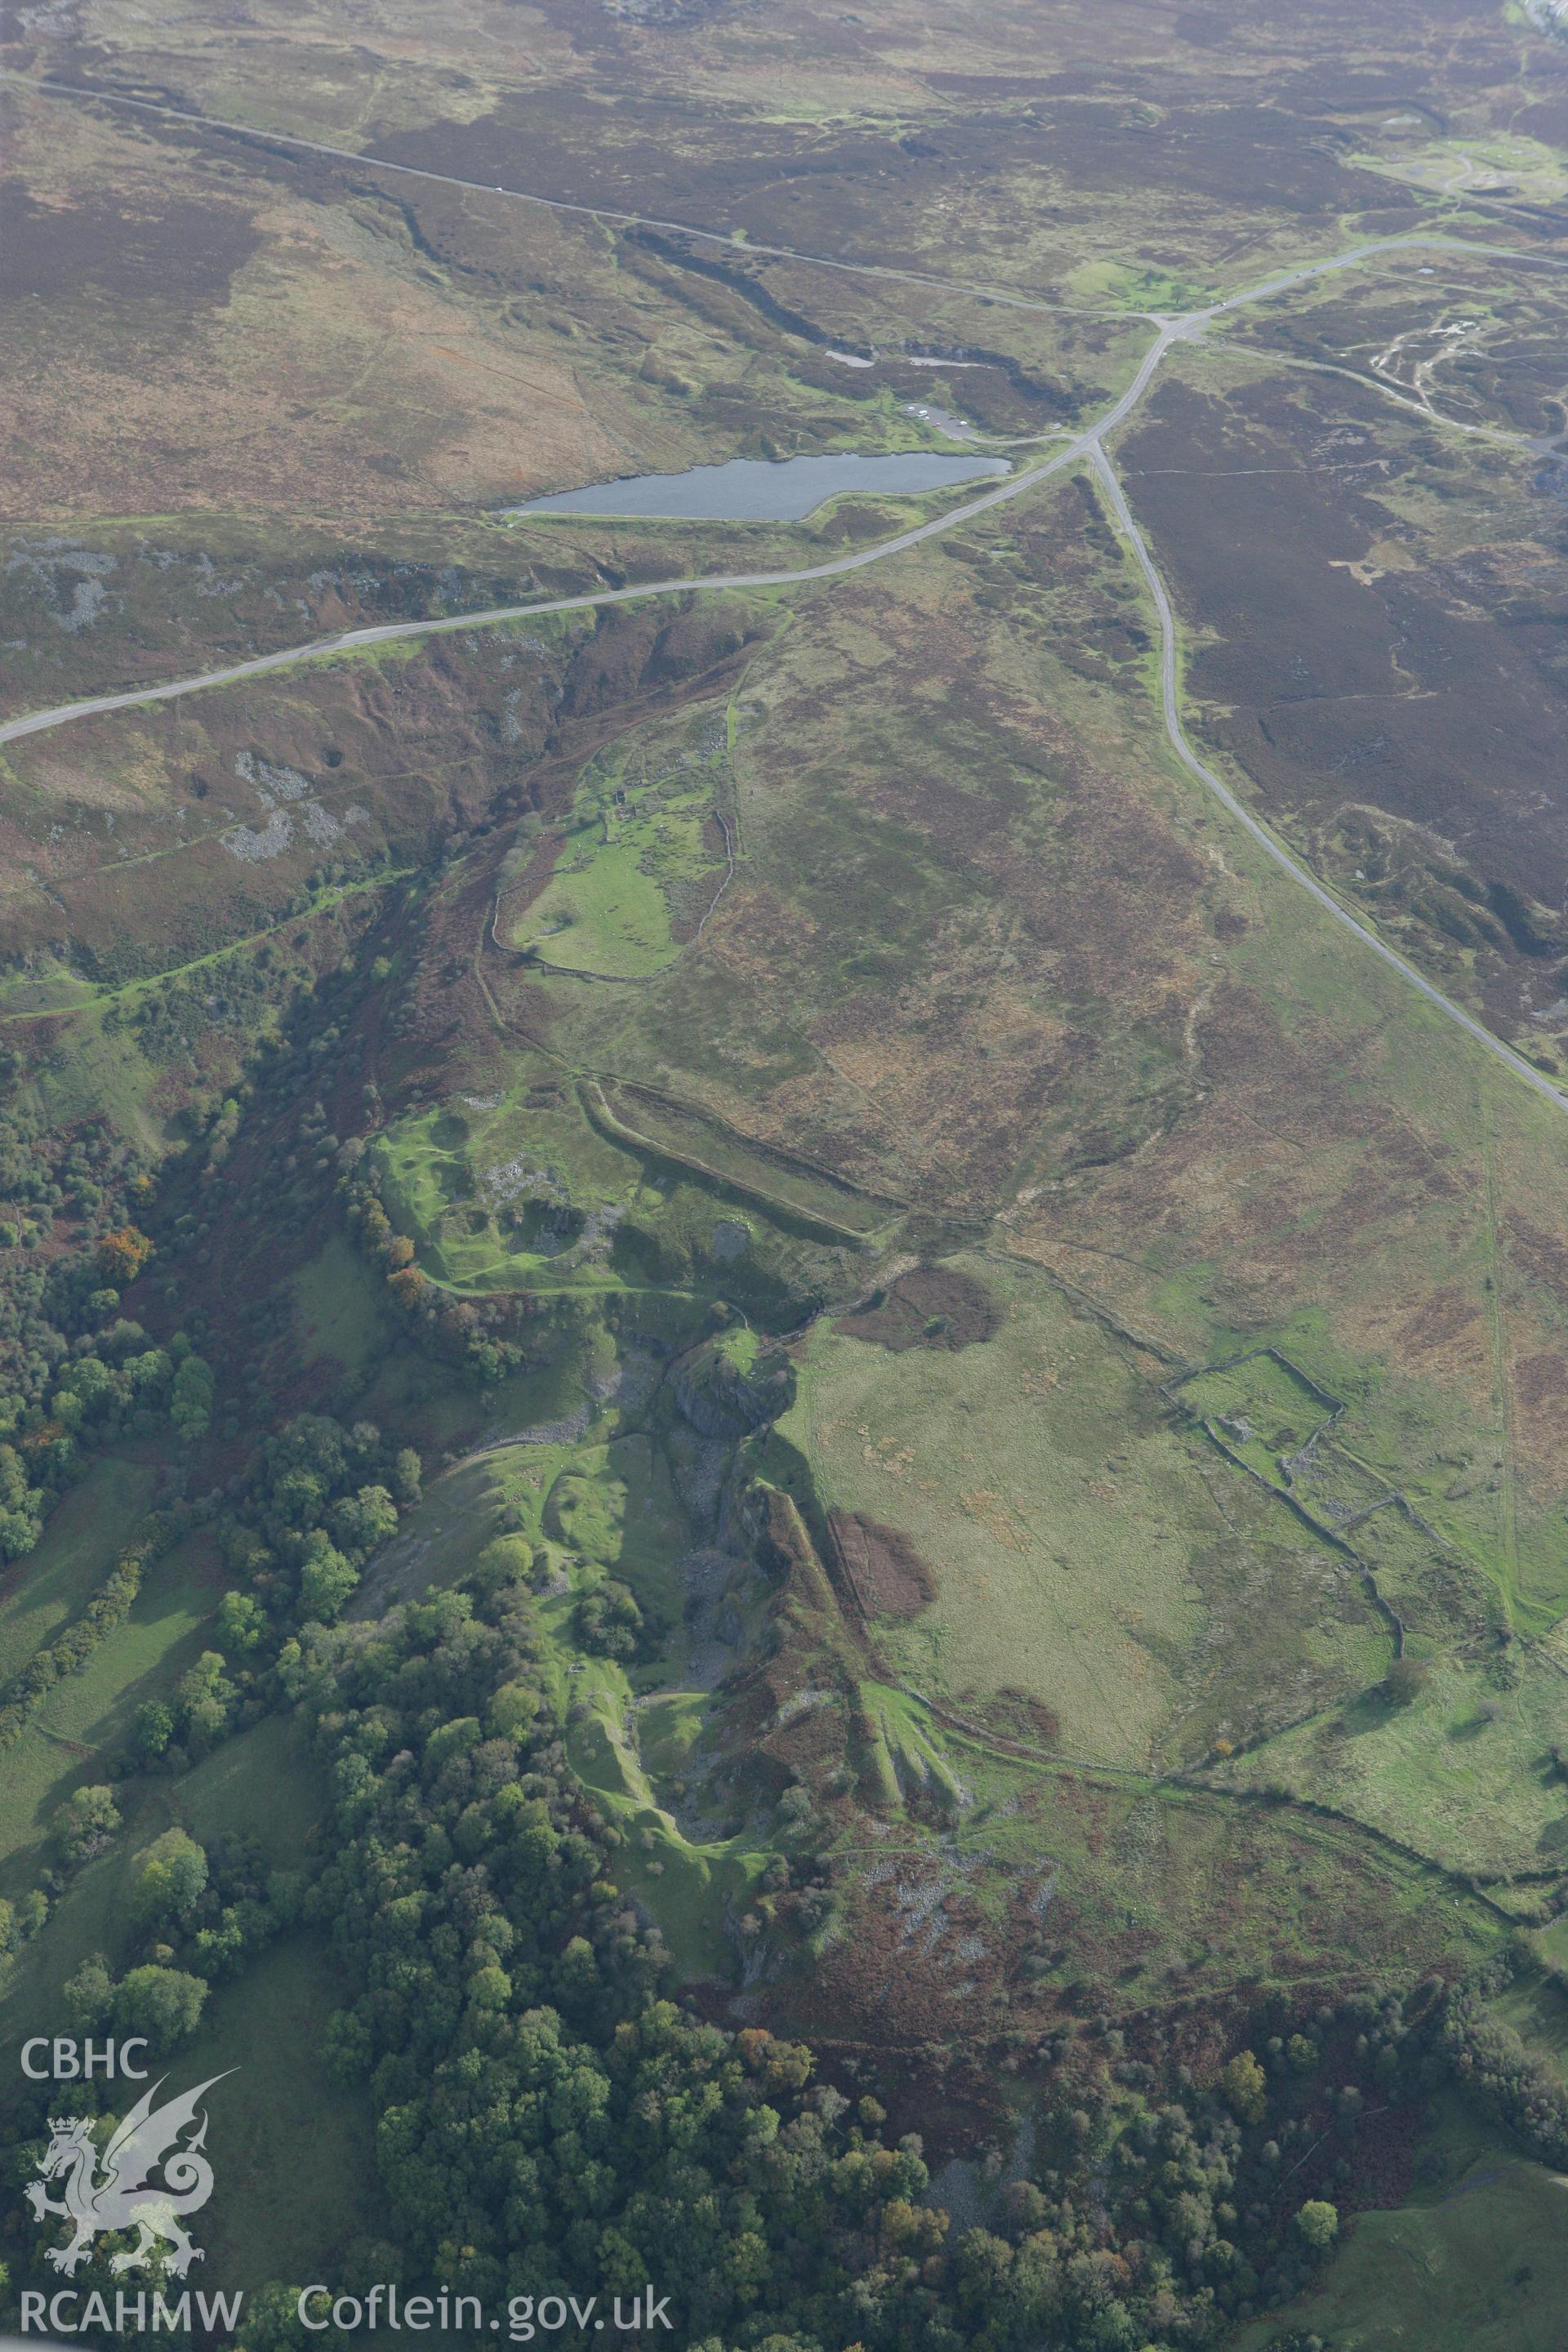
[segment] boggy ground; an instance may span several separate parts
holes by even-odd
[[[121,72],[134,51],[145,84],[215,112],[388,153],[488,184],[507,179],[568,200],[612,203],[815,250],[852,250],[902,265],[960,261],[1011,283],[1066,281],[1085,263],[1125,261],[1131,205],[1155,268],[1193,270],[1274,236],[1336,227],[1346,208],[1408,212],[1422,196],[1351,162],[1380,114],[1404,104],[1494,121],[1518,104],[1519,48],[1505,27],[1453,6],[1436,15],[1403,8],[1372,26],[1354,9],[1158,11],[1110,26],[1080,10],[1005,9],[980,26],[954,14],[914,20],[897,5],[855,14],[803,6],[767,19],[720,5],[638,12],[573,0],[530,15],[525,33],[506,7],[473,5],[436,35],[404,8],[379,9],[355,48],[308,16],[263,10],[247,39],[241,74],[219,19],[184,16],[177,35],[145,30],[102,4],[72,10],[49,49],[72,79]],[[1532,60],[1542,101],[1553,95],[1549,56]]]
[[[1125,480],[1174,591],[1186,642],[1185,678],[1201,733],[1253,780],[1261,804],[1359,908],[1551,1065],[1560,1030],[1564,953],[1560,772],[1563,535],[1542,437],[1553,429],[1550,406],[1532,399],[1531,447],[1463,438],[1410,406],[1394,406],[1373,377],[1299,365],[1275,373],[1211,351],[1172,369],[1121,445]],[[1430,320],[1464,312],[1472,286],[1446,284],[1446,258],[1418,293],[1414,254],[1394,266],[1393,308]],[[1487,425],[1507,423],[1506,404],[1477,394]],[[1363,325],[1377,306],[1373,287],[1358,289],[1353,311]],[[1434,384],[1440,416],[1465,408]]]
[[[854,1293],[853,1245],[896,1246],[899,1223],[927,1247],[983,1233],[1053,1267],[1132,1337],[1092,1339],[1113,1391],[1101,1430],[1042,1433],[1100,1389],[1044,1341],[1026,1370],[995,1374],[996,1337],[949,1348],[942,1296],[891,1277],[887,1297],[936,1300],[914,1335],[865,1306],[801,1360],[805,1395],[851,1365],[865,1447],[806,1457],[823,1500],[902,1534],[930,1566],[937,1597],[889,1648],[963,1710],[1021,1690],[1091,1763],[1203,1753],[1354,1698],[1387,1661],[1363,1583],[1204,1449],[1168,1460],[1205,1532],[1189,1563],[1131,1591],[1127,1507],[1170,1371],[1269,1338],[1358,1403],[1357,1449],[1417,1501],[1487,1618],[1543,1633],[1562,1612],[1555,1234],[1563,1217],[1547,1121],[1410,1014],[1392,976],[1355,974],[1311,924],[1278,925],[1278,883],[1144,763],[1113,681],[1142,656],[1104,530],[1068,485],[1015,545],[996,534],[911,562],[900,601],[877,581],[812,602],[781,631],[762,608],[721,647],[693,642],[690,684],[664,686],[645,628],[621,618],[526,657],[531,709],[553,677],[592,732],[616,692],[695,693],[697,734],[731,741],[725,784],[740,851],[733,884],[672,966],[636,985],[547,976],[496,940],[492,905],[504,879],[509,910],[549,872],[519,858],[506,761],[472,769],[474,840],[426,901],[399,963],[395,1023],[373,1046],[383,1091],[402,1107],[384,1146],[389,1200],[433,1275],[467,1286],[638,1281],[731,1284],[718,1240],[635,1184],[637,1157],[726,1191],[751,1229],[743,1277],[779,1317],[781,1279]],[[1024,1591],[975,1616],[964,1562],[978,1539],[1012,1575],[1008,1516],[1051,1537],[1048,1572],[1110,1605],[1117,1630],[1053,1641]],[[980,1427],[978,1461],[920,1438],[908,1390],[950,1366]],[[545,829],[580,790],[559,720],[516,751]],[[542,1255],[496,1186],[520,1152],[567,1221]],[[476,652],[421,653],[397,670],[409,710],[479,683]],[[830,1254],[786,1270],[763,1234],[781,1216]],[[305,760],[310,701],[263,748],[272,772]],[[912,1450],[933,1497],[901,1506],[888,1477]],[[619,1202],[615,1237],[580,1255],[584,1222]],[[460,1092],[477,1104],[445,1129],[437,1114]],[[229,697],[213,697],[202,722],[222,737]],[[620,704],[623,765],[643,758]],[[303,684],[318,698],[341,692],[331,671]],[[942,667],[957,643],[970,653],[962,679]],[[902,724],[905,697],[935,722]]]
[[[1173,766],[1152,718],[1152,617],[1092,485],[1067,478],[1011,510],[835,586],[469,634],[18,744],[6,761],[5,1082],[52,1133],[101,1115],[164,1165],[156,1262],[125,1302],[155,1339],[188,1322],[216,1366],[214,1425],[191,1452],[157,1443],[135,1466],[204,1496],[243,1475],[257,1432],[300,1404],[372,1414],[425,1452],[429,1488],[355,1606],[466,1579],[498,1534],[530,1545],[569,1770],[616,1826],[616,1878],[719,2015],[812,2031],[847,2084],[879,2084],[939,2148],[1008,2133],[1004,2090],[1088,2019],[1210,2078],[1264,1987],[1308,2010],[1352,1981],[1459,1972],[1563,1902],[1568,1224],[1559,1120],[1335,930]],[[903,362],[940,343],[943,397],[999,435],[1046,432],[1115,394],[1157,310],[1443,208],[1361,159],[1392,109],[1493,126],[1527,93],[1549,138],[1563,54],[1475,12],[1005,12],[981,23],[696,8],[374,10],[356,51],[309,14],[152,27],[110,0],[13,16],[16,57],[420,162],[1081,303],[1048,315],[723,248],[695,247],[27,96],[10,267],[31,330],[13,595],[30,641],[69,646],[53,693],[353,621],[654,563],[652,534],[520,531],[500,554],[479,509],[524,488],[700,456],[912,440]],[[1175,593],[1198,728],[1309,854],[1453,987],[1520,1023],[1557,968],[1553,469],[1386,402],[1377,383],[1515,432],[1554,431],[1549,299],[1510,278],[1461,363],[1417,372],[1472,275],[1431,296],[1417,261],[1178,355],[1115,454]],[[601,779],[695,749],[718,834],[637,868],[637,905],[664,899],[658,953],[553,975],[512,941]],[[198,1542],[30,1731],[7,1864],[19,1890],[57,1796],[117,1765],[133,1712],[213,1637],[219,1571]],[[1181,1408],[1177,1376],[1272,1345],[1344,1407],[1310,1481],[1236,1372],[1226,1447]],[[0,1594],[5,1643],[99,1573],[117,1538],[105,1464],[47,1538],[38,1591]],[[287,1782],[300,1837],[321,1804],[309,1777],[237,1742],[222,1790],[179,1782],[193,1822],[247,1821]],[[114,1862],[62,1903],[26,1980],[48,1997],[102,1934]],[[624,1580],[645,1624],[629,1664],[590,1646],[591,1604]],[[22,1252],[65,1257],[73,1222],[24,1204]],[[735,872],[700,928],[679,891],[724,851]],[[317,1957],[262,1989],[279,2006],[333,1994]],[[1560,223],[1511,207],[1506,232],[1551,251]],[[366,1245],[372,1185],[406,1268]],[[471,1370],[490,1335],[517,1347],[496,1381]],[[161,1822],[163,1783],[127,1790],[140,1822]]]
[[[919,446],[933,435],[906,410],[916,398],[961,406],[986,429],[1027,437],[1100,404],[1133,344],[1117,320],[1016,311],[1003,320],[972,297],[874,283],[849,309],[844,282],[823,271],[784,271],[775,293],[763,273],[642,233],[619,238],[569,215],[258,146],[145,116],[26,93],[15,83],[5,91],[15,164],[6,240],[15,338],[10,352],[9,516],[32,523],[126,515],[296,516],[365,529],[384,518],[473,515],[556,488],[742,455]],[[863,371],[826,356],[837,336],[883,359]],[[976,360],[963,374],[942,373],[942,353]]]

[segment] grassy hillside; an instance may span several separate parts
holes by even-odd
[[[1430,2347],[1430,2352],[1550,2352],[1560,2337],[1564,2284],[1559,2224],[1565,2183],[1560,2176],[1524,2163],[1504,2147],[1483,2149],[1447,2184],[1409,2206],[1363,2215],[1323,2289],[1239,2334],[1236,2352],[1261,2352],[1292,2326],[1350,2352],[1405,2352],[1405,2347]]]
[[[1345,927],[1176,758],[1161,680],[1203,759],[1356,919],[1544,1075],[1568,1085],[1568,877],[1562,835],[1562,289],[1550,215],[1568,187],[1552,27],[1496,7],[1193,11],[762,12],[650,0],[559,12],[378,0],[374,25],[185,6],[24,12],[10,108],[8,509],[0,568],[9,713],[132,696],[9,741],[0,761],[0,1990],[5,2037],[154,2018],[160,2068],[216,2076],[205,2277],[220,2284],[384,2274],[507,2297],[673,2282],[684,2345],[1262,2351],[1300,2332],[1342,2352],[1560,2352],[1568,2099],[1568,1179],[1562,1110]],[[533,492],[731,458],[940,447],[1060,467],[993,508],[841,498],[795,526],[528,517]],[[1104,444],[1164,587],[1155,599],[1082,437],[1135,392]],[[5,2292],[43,2280],[50,2240],[10,2195]],[[0,2117],[21,2175],[47,2110],[18,2077]],[[1236,295],[1157,355],[1168,314]]]
[[[823,1503],[903,1529],[930,1567],[936,1598],[910,1621],[879,1623],[879,1637],[909,1679],[959,1704],[1016,1690],[1056,1714],[1065,1751],[1104,1764],[1194,1761],[1218,1734],[1235,1738],[1362,1686],[1385,1664],[1386,1642],[1342,1559],[1286,1513],[1261,1508],[1175,1426],[1158,1388],[1164,1365],[1083,1311],[1047,1280],[989,1255],[952,1262],[992,1303],[999,1328],[984,1341],[952,1349],[937,1337],[893,1354],[843,1327],[819,1326],[800,1361],[798,1402],[779,1427],[806,1458]]]

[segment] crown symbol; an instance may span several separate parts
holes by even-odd
[[[95,2119],[90,2116],[51,2116],[51,2144],[37,2162],[37,2178],[26,2184],[24,2194],[36,2220],[61,2219],[75,2227],[69,2244],[45,2248],[46,2262],[71,2278],[102,2232],[136,2230],[139,2245],[114,2259],[119,2271],[144,2269],[153,2258],[155,2241],[169,2248],[167,2268],[178,2278],[203,2254],[184,2230],[183,2217],[201,2210],[213,2192],[213,2172],[203,2148],[206,2120],[202,2100],[222,2076],[216,2076],[155,2107],[163,2079],[150,2087],[115,2126],[101,2151],[94,2143]],[[162,2169],[166,2185],[154,2189],[151,2178]],[[58,2182],[62,2194],[51,2199],[46,2185]]]

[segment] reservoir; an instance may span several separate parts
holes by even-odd
[[[828,499],[849,491],[904,495],[943,488],[1010,472],[1005,459],[915,451],[884,455],[809,455],[779,461],[737,459],[672,475],[642,476],[547,495],[505,511],[510,515],[581,514],[608,517],[743,520],[796,520]]]

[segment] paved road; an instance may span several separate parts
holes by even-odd
[[[159,102],[0,69],[0,81],[58,97],[97,103],[228,135],[244,142],[323,156],[331,160],[510,201],[621,227],[645,227],[721,247],[734,254],[793,260],[830,270],[975,297],[991,303],[1042,313],[1126,318],[1127,312],[1106,306],[1080,306],[1024,295],[999,287],[754,241],[740,233],[712,229],[633,212],[555,198],[499,184],[482,183],[277,131],[265,130]],[[1187,317],[1205,320],[1244,303],[1259,299],[1375,252],[1414,243],[1444,245],[1462,250],[1467,241],[1416,235],[1369,242],[1345,254],[1286,273]],[[1561,258],[1515,251],[1506,257],[1556,268],[1568,267]],[[1498,253],[1504,249],[1473,246],[1469,250]]]
[[[11,719],[0,726],[0,744],[81,719],[142,706],[249,679],[294,664],[383,643],[455,632],[675,593],[801,584],[838,577],[886,560],[1018,497],[1080,458],[1135,406],[1166,349],[1184,331],[1181,322],[1163,325],[1127,391],[1092,429],[1068,441],[1047,459],[945,514],[859,551],[803,568],[688,576],[427,621],[391,623],[349,631],[186,678],[75,702]]]
[[[185,678],[76,701],[0,723],[0,745],[84,719],[239,683],[288,667],[374,646],[679,593],[799,585],[839,577],[887,560],[1022,496],[1053,475],[1095,452],[1137,405],[1166,352],[1174,343],[1197,338],[1216,317],[1318,277],[1354,267],[1374,256],[1417,247],[1530,261],[1543,258],[1448,238],[1419,235],[1367,241],[1330,258],[1278,275],[1201,310],[1157,320],[1155,337],[1127,389],[1090,428],[1065,441],[1050,457],[944,514],[868,548],[817,564],[792,569],[692,575],[419,622],[396,622],[348,631]]]
[[[1182,727],[1177,688],[1175,622],[1167,591],[1102,444],[1135,407],[1172,345],[1199,338],[1210,323],[1228,313],[1387,253],[1426,248],[1564,269],[1568,260],[1432,234],[1415,233],[1365,241],[1340,254],[1283,271],[1196,311],[1157,317],[1154,338],[1128,388],[1091,428],[1064,443],[1050,457],[940,517],[856,553],[794,570],[697,575],[417,623],[391,623],[347,632],[188,678],[72,703],[0,723],[0,744],[77,720],[240,682],[294,665],[374,645],[626,603],[657,595],[804,584],[845,575],[899,554],[1016,499],[1085,457],[1103,487],[1148,587],[1160,624],[1162,716],[1168,739],[1185,767],[1296,884],[1432,1005],[1559,1108],[1568,1109],[1568,1095],[1428,981],[1321,884],[1195,753]],[[729,247],[736,241],[717,231],[502,189],[365,156],[288,134],[243,131],[242,135],[375,167],[622,225],[646,226]],[[1031,310],[1060,307],[907,272],[747,243],[746,251],[970,293]],[[242,127],[182,110],[46,82],[28,82],[58,95],[95,100],[232,133]]]
[[[1170,741],[1187,770],[1209,790],[1276,864],[1335,919],[1440,1012],[1458,1024],[1533,1088],[1561,1108],[1568,1109],[1568,1094],[1447,996],[1354,915],[1303,866],[1193,750],[1181,723],[1176,678],[1176,635],[1173,612],[1164,585],[1129,505],[1121,485],[1103,451],[1096,446],[1089,459],[1139,564],[1158,614],[1161,632],[1161,686],[1163,722]]]
[[[1092,436],[1085,436],[1067,444],[1050,458],[947,514],[854,554],[798,569],[697,575],[491,609],[469,614],[419,622],[399,622],[360,628],[180,680],[74,702],[6,721],[0,728],[0,744],[98,714],[142,706],[246,680],[287,667],[367,646],[678,593],[801,584],[844,575],[900,552],[1019,495],[1082,456]]]

